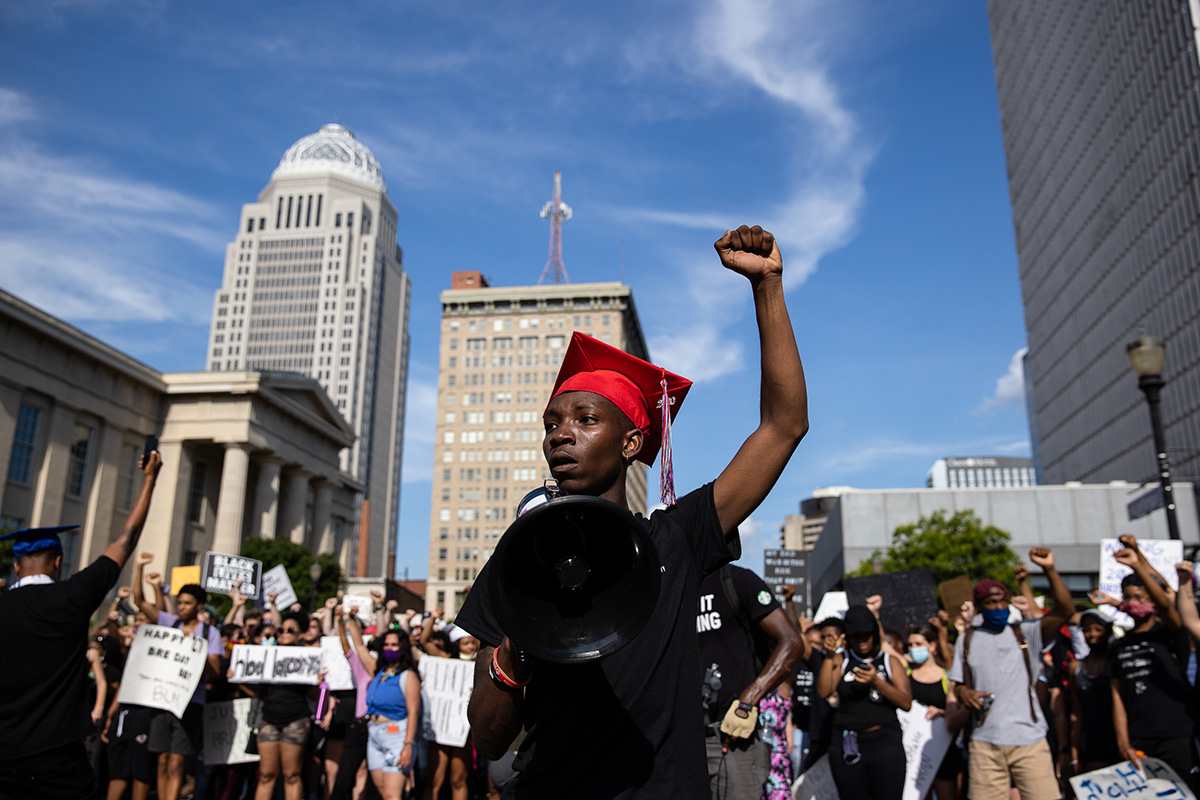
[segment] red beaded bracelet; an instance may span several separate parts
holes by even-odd
[[[491,662],[489,666],[489,672],[492,679],[499,687],[511,690],[518,690],[527,686],[531,678],[523,682],[517,682],[506,674],[501,667],[498,661],[498,647],[493,652]]]

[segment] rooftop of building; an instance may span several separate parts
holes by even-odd
[[[321,127],[319,131],[302,138],[289,147],[272,175],[272,180],[285,177],[320,175],[332,172],[386,190],[382,169],[370,150],[356,138],[353,132],[338,124],[328,124]]]

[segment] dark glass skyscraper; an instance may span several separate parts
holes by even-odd
[[[1189,0],[1146,0],[1134,3],[1114,0],[989,0],[988,7],[1029,349],[1025,367],[1034,445],[1042,482],[1148,480],[1157,475],[1148,410],[1124,351],[1141,326],[1167,342],[1163,408],[1169,454],[1180,479],[1200,476],[1200,189],[1200,65]]]

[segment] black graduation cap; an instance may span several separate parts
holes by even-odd
[[[58,533],[76,529],[79,525],[64,525],[59,526],[22,529],[0,536],[0,541],[7,540],[13,540],[13,553],[15,557],[21,557],[49,550],[55,551],[61,554],[63,549]]]

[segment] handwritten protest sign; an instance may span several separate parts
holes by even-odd
[[[1157,569],[1173,590],[1178,588],[1178,578],[1173,565],[1183,559],[1183,543],[1179,540],[1164,540],[1138,539],[1138,548],[1150,565]],[[1132,572],[1131,568],[1121,564],[1115,560],[1114,553],[1124,548],[1118,539],[1101,539],[1100,569],[1099,584],[1100,590],[1120,600],[1122,592],[1120,583],[1124,577]]]
[[[327,670],[326,681],[331,691],[347,690],[355,688],[355,684],[352,671],[348,660],[342,649],[340,636],[327,636],[321,638],[321,646],[324,653],[324,663]]]
[[[258,754],[246,754],[246,746],[252,733],[252,728],[249,721],[259,700],[248,698],[241,698],[231,701],[205,703],[203,732],[204,740],[204,761],[205,765],[249,763],[259,761]]]
[[[357,607],[358,611],[357,617],[365,624],[369,624],[374,605],[372,599],[369,597],[346,595],[343,598],[343,607],[348,614],[350,608]]]
[[[421,681],[422,704],[429,707],[431,727],[436,741],[441,745],[459,747],[465,745],[469,730],[467,707],[473,685],[474,662],[453,659],[425,657],[418,662]]]
[[[936,589],[941,600],[943,609],[947,611],[952,622],[958,619],[961,614],[961,607],[965,602],[973,600],[973,585],[971,579],[966,574],[960,575],[938,584]]]
[[[262,576],[262,562],[257,560],[234,555],[207,552],[205,556],[202,585],[206,591],[228,595],[236,585],[239,578],[243,581],[240,590],[248,599],[259,599]]]
[[[285,568],[281,563],[262,574],[262,586],[261,593],[263,598],[268,598],[272,592],[277,594],[276,605],[281,611],[288,608],[299,600],[298,599]]]
[[[324,650],[315,648],[276,646],[234,645],[229,667],[234,671],[230,683],[267,683],[316,684],[324,663]]]
[[[127,655],[119,695],[119,702],[167,710],[181,718],[202,677],[207,654],[207,642],[173,628],[147,624],[140,627]]]
[[[791,794],[793,800],[838,800],[839,797],[829,764],[829,757],[827,753],[815,762],[793,783]]]
[[[1197,800],[1186,784],[1167,764],[1158,759],[1146,757],[1141,759],[1143,769],[1139,771],[1128,761],[1123,762],[1070,778],[1070,783],[1078,800],[1105,800],[1146,797],[1158,800]]]
[[[929,707],[913,701],[910,711],[896,710],[903,733],[903,744],[906,756],[907,768],[903,796],[904,800],[922,800],[930,790],[935,776],[954,737],[946,727],[944,717],[939,717],[929,721],[925,718]]]

